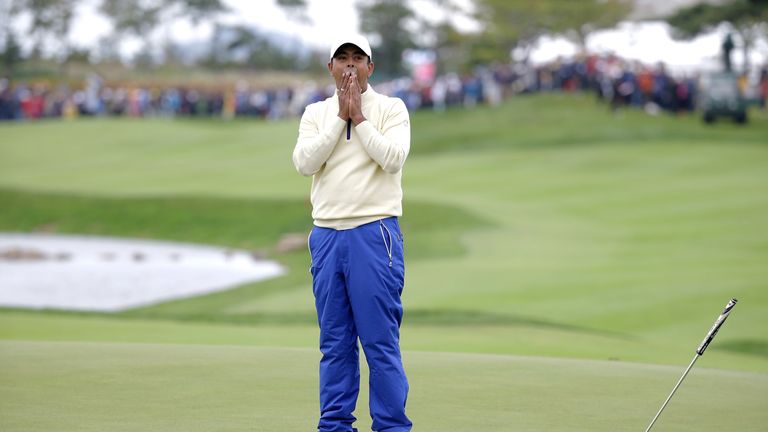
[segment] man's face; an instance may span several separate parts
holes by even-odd
[[[328,64],[328,68],[335,81],[337,89],[341,86],[343,72],[347,71],[354,70],[357,76],[358,83],[363,92],[367,89],[367,82],[374,69],[374,63],[369,61],[369,57],[359,48],[352,44],[344,44],[336,52],[334,57]]]

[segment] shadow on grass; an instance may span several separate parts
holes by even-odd
[[[41,313],[54,316],[117,318],[134,320],[159,320],[198,323],[254,326],[265,325],[294,326],[317,325],[317,319],[314,311],[258,312],[230,314],[212,314],[198,311],[172,312],[150,308],[133,310],[119,313],[53,310],[54,309],[32,310],[14,308],[0,308],[0,313],[31,314]],[[579,334],[598,336],[627,340],[635,339],[631,334],[615,332],[516,315],[493,313],[471,310],[445,310],[405,309],[404,324],[410,326],[432,326],[449,328],[468,327],[504,327],[509,328],[520,327],[569,332]]]
[[[755,339],[739,339],[735,340],[730,340],[717,344],[715,349],[754,356],[768,358],[768,341]]]

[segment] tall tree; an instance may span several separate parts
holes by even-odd
[[[163,53],[162,57],[164,62],[172,62],[180,59],[179,53],[174,47],[174,43],[172,40],[171,28],[170,23],[179,18],[184,18],[189,19],[194,26],[206,21],[216,24],[219,14],[229,11],[229,7],[222,3],[222,0],[163,0],[164,7],[161,12],[160,25],[163,31]]]
[[[269,35],[260,33],[255,29],[240,25],[232,26],[217,24],[211,38],[209,55],[205,60],[206,65],[214,67],[247,67],[260,70],[295,70],[304,68],[301,57],[296,50],[288,50],[277,41],[271,39]]]
[[[3,0],[4,1],[0,1],[0,40],[6,40],[8,33],[12,32],[11,25],[11,2]]]
[[[361,31],[374,37],[376,68],[380,77],[390,77],[398,75],[404,71],[402,59],[402,55],[405,50],[414,47],[413,36],[407,26],[410,20],[414,20],[414,13],[404,0],[360,0],[357,4],[361,22]]]
[[[13,32],[9,31],[6,35],[2,52],[0,52],[0,60],[2,63],[2,67],[3,75],[13,76],[17,65],[22,61],[21,48],[17,41]]]
[[[633,7],[633,2],[629,0],[589,0],[576,2],[572,1],[565,1],[559,2],[559,10],[549,17],[547,29],[553,32],[569,38],[577,44],[582,50],[586,48],[586,41],[589,34],[602,29],[613,28],[621,21],[628,17]]]
[[[161,13],[165,6],[162,1],[157,1],[151,2],[139,0],[102,0],[100,7],[100,11],[104,15],[112,22],[114,29],[114,33],[120,37],[128,35],[136,36],[144,41],[145,45],[148,44],[148,38],[151,33],[158,25]]]
[[[284,9],[286,13],[290,18],[303,23],[311,23],[311,20],[307,14],[307,0],[277,0],[277,4]]]
[[[433,49],[437,56],[437,61],[438,73],[451,72],[459,71],[470,63],[469,58],[469,46],[475,39],[470,35],[466,35],[460,32],[449,22],[445,21],[431,27],[427,30],[433,35],[434,40],[430,47]]]
[[[125,36],[134,36],[142,40],[144,45],[141,51],[146,55],[151,52],[150,45],[150,35],[161,25],[166,24],[178,18],[188,18],[195,24],[203,20],[213,18],[218,14],[228,9],[220,0],[101,0],[100,10],[112,23],[118,40]],[[167,35],[166,39],[171,36]]]
[[[34,40],[34,52],[42,52],[44,45],[48,42],[58,44],[59,55],[67,56],[69,48],[68,37],[77,0],[11,0],[11,15],[27,13],[31,16],[30,29],[30,34]]]
[[[588,34],[602,28],[610,28],[629,15],[632,4],[630,0],[539,0],[535,1],[521,0],[475,0],[476,11],[475,17],[484,27],[483,35],[478,39],[487,52],[486,56],[495,56],[499,60],[506,60],[514,47],[523,47],[545,34],[567,36],[583,48]]]
[[[747,73],[749,69],[749,53],[755,42],[759,37],[768,35],[768,2],[764,0],[731,0],[725,3],[716,5],[703,3],[694,5],[690,7],[681,9],[667,19],[668,23],[675,28],[677,35],[684,38],[692,38],[702,33],[710,31],[723,23],[728,23],[741,38],[744,58],[744,72]]]
[[[208,19],[211,19],[220,13],[228,11],[230,9],[220,0],[165,0],[171,7],[175,4],[179,6],[180,11],[179,15],[188,17],[195,23]]]
[[[118,32],[133,34],[139,36],[143,36],[155,29],[161,20],[180,18],[187,18],[196,23],[205,19],[209,19],[220,13],[229,9],[221,0],[101,0],[100,10],[113,24]]]

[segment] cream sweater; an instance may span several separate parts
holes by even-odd
[[[350,141],[346,139],[347,122],[338,117],[338,96],[334,95],[326,100],[309,105],[302,116],[298,138],[293,154],[293,162],[299,173],[305,176],[313,176],[311,191],[312,215],[315,225],[339,230],[348,229],[385,217],[402,215],[402,194],[401,183],[402,169],[410,147],[410,125],[408,111],[401,100],[376,93],[369,84],[367,89],[362,95],[362,113],[367,120],[352,127]]]

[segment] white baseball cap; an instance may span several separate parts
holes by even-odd
[[[342,37],[336,38],[335,42],[331,46],[329,57],[329,61],[332,60],[334,55],[338,49],[342,46],[346,44],[352,44],[356,46],[362,50],[368,57],[372,59],[372,51],[370,45],[368,41],[363,35],[357,34],[350,34]]]

